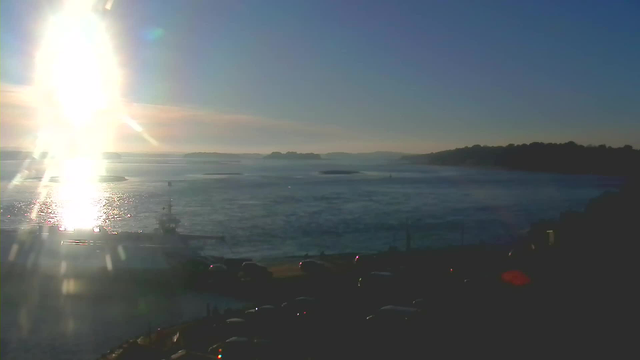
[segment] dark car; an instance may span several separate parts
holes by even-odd
[[[204,360],[211,359],[211,357],[205,354],[196,353],[185,350],[181,350],[171,356],[170,359],[173,360]],[[131,359],[149,359],[149,357],[145,358],[146,357],[137,357]]]
[[[389,305],[381,308],[371,315],[366,318],[367,322],[374,324],[379,324],[385,327],[406,324],[419,320],[421,317],[422,312],[418,309],[413,307],[407,307],[401,306]]]
[[[230,273],[238,275],[237,274],[241,271],[242,265],[246,262],[251,262],[252,260],[253,259],[245,258],[227,258],[223,260],[223,265],[227,267],[227,269]]]
[[[204,259],[200,258],[192,258],[183,260],[180,264],[182,270],[190,273],[205,272],[209,270],[211,263]]]
[[[250,327],[244,319],[238,318],[231,318],[226,320],[224,324],[222,324],[222,328],[224,336],[245,336],[249,335],[250,331]]]
[[[280,321],[280,309],[274,307],[270,305],[265,305],[245,311],[244,317],[250,325],[254,335],[268,337],[272,336],[279,328],[281,324]]]
[[[308,259],[310,260],[304,260],[299,263],[299,267],[301,271],[307,274],[312,275],[326,275],[330,272],[329,268],[325,263],[315,260]]]
[[[393,273],[387,272],[371,272],[359,278],[358,283],[358,287],[366,289],[379,290],[386,290],[392,287],[397,279],[396,278]]]
[[[370,351],[378,357],[383,358],[396,358],[401,359],[412,358],[416,351],[424,350],[425,340],[430,338],[428,331],[429,329],[420,310],[412,307],[390,305],[379,308],[374,314],[367,317],[364,323],[363,334],[367,342],[371,344],[384,344],[384,347],[364,349]],[[435,346],[440,344],[429,344]]]
[[[428,303],[428,301],[427,300],[423,298],[421,298],[414,300],[412,303],[413,307],[420,309],[424,309],[427,307]]]
[[[230,359],[250,360],[271,359],[279,359],[281,358],[275,350],[272,343],[268,340],[260,339],[251,340],[244,337],[234,337],[215,345],[208,349],[208,353],[216,358],[225,360]]]
[[[292,315],[298,317],[303,317],[311,315],[317,312],[318,305],[316,299],[309,297],[299,297],[291,301],[283,303],[281,307],[285,314]]]
[[[259,307],[258,307],[245,311],[248,319],[271,319],[277,317],[277,310],[274,306],[270,305],[264,305]]]
[[[208,353],[215,356],[219,359],[255,359],[255,350],[254,343],[246,337],[232,337],[221,343],[219,343],[209,348]]]
[[[243,262],[241,270],[243,278],[248,278],[254,280],[258,280],[271,278],[273,275],[266,267],[251,261]]]
[[[377,256],[375,255],[360,254],[355,257],[353,262],[356,267],[361,270],[367,270],[371,271],[379,265],[379,260]]]
[[[210,264],[208,270],[208,275],[209,281],[215,283],[219,284],[226,283],[235,278],[234,274],[231,273],[225,265],[219,264]]]

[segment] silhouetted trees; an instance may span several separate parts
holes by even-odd
[[[401,160],[419,164],[462,166],[478,166],[497,167],[517,170],[551,172],[574,174],[590,174],[620,176],[628,176],[640,174],[640,150],[634,150],[632,146],[628,145],[618,148],[607,147],[606,145],[592,146],[583,146],[571,141],[563,144],[534,142],[529,144],[498,146],[482,146],[478,145],[421,155],[410,155],[402,157]]]
[[[306,153],[288,152],[284,153],[278,152],[273,152],[270,154],[265,156],[264,159],[268,159],[299,160],[320,160],[322,159],[319,154],[311,153]]]
[[[580,212],[574,211],[568,211],[561,214],[557,220],[543,220],[532,224],[528,234],[538,239],[546,239],[548,230],[554,230],[559,245],[570,247],[574,249],[582,247],[609,248],[614,247],[619,250],[622,246],[631,244],[640,239],[640,229],[637,224],[640,219],[640,182],[637,178],[624,185],[620,191],[613,192],[609,191],[589,201],[584,210]]]
[[[246,153],[238,154],[230,153],[208,152],[196,152],[192,153],[186,153],[183,157],[187,159],[230,159],[253,158],[258,158],[262,156],[262,155],[255,153]]]
[[[568,279],[567,283],[581,283],[594,288],[598,285],[614,286],[621,285],[626,289],[630,281],[635,281],[635,261],[637,243],[640,238],[640,229],[637,224],[640,219],[640,180],[631,178],[618,192],[606,192],[590,201],[582,212],[570,211],[562,213],[558,219],[542,220],[532,224],[528,232],[530,241],[536,244],[536,249],[544,249],[549,237],[549,230],[554,232],[555,245],[559,268],[554,269],[556,279]],[[539,267],[549,267],[551,263],[546,260]]]

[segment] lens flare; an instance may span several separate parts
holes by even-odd
[[[92,10],[93,0],[73,0],[64,2],[61,11],[49,21],[45,29],[43,40],[36,59],[36,88],[38,92],[40,129],[38,136],[37,149],[43,149],[48,152],[47,165],[47,174],[58,177],[60,181],[56,197],[60,205],[61,225],[70,228],[93,228],[100,220],[101,210],[99,204],[103,195],[97,180],[105,171],[102,153],[110,149],[114,128],[120,122],[122,111],[120,96],[120,78],[116,58],[104,23]]]

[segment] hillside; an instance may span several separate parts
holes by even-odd
[[[184,155],[184,158],[189,159],[232,159],[253,158],[260,158],[262,155],[255,153],[245,153],[239,154],[229,153],[207,152],[196,152],[192,153],[188,153]]]
[[[272,153],[264,157],[264,159],[290,160],[322,160],[322,158],[319,154],[311,153],[306,153],[288,152],[284,153],[280,152],[272,152]]]
[[[568,142],[563,144],[535,142],[528,144],[501,146],[482,146],[478,145],[421,155],[411,155],[402,157],[401,160],[416,164],[459,166],[473,166],[496,167],[517,170],[577,174],[591,174],[615,176],[631,176],[640,174],[640,150],[635,150],[629,145],[618,148],[607,147],[606,145],[592,146],[579,145],[573,142]]]
[[[378,160],[396,160],[402,156],[410,155],[406,153],[386,151],[377,151],[373,152],[358,153],[336,152],[332,152],[324,154],[323,157],[327,159],[345,159],[356,160],[360,159],[367,160],[373,159]]]

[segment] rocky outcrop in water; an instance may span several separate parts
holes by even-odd
[[[323,175],[348,175],[357,174],[361,173],[359,171],[343,170],[326,170],[324,171],[320,171],[319,173]]]

